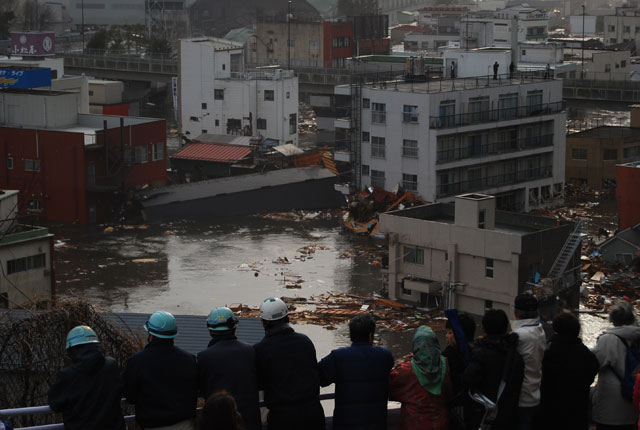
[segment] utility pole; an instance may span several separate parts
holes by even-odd
[[[82,0],[81,3],[81,20],[82,46],[82,52],[84,55],[85,45],[85,34],[84,15],[84,0]]]
[[[287,58],[288,70],[292,69],[291,68],[291,60],[290,56],[291,42],[291,33],[290,29],[291,15],[291,0],[289,0],[288,3],[288,10],[287,17],[288,29],[287,50]]]
[[[582,7],[583,11],[582,17],[583,15],[582,25],[582,29],[583,31],[581,49],[582,53],[581,70],[581,79],[584,79],[585,75],[584,74],[584,54],[585,34],[585,6],[583,3]]]

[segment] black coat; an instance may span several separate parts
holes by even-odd
[[[375,347],[366,342],[352,344],[352,346],[334,350],[319,363],[321,385],[326,386],[335,382],[335,405],[333,419],[333,429],[387,429],[387,406],[389,391],[389,374],[394,364],[393,357],[390,351],[381,347]]]
[[[171,425],[195,417],[197,397],[197,377],[196,360],[194,356],[174,346],[172,341],[154,340],[141,351],[129,358],[124,375],[124,393],[127,400],[136,406],[136,420],[142,428],[151,428]]]
[[[479,392],[495,402],[497,398],[498,389],[504,374],[508,356],[512,354],[511,364],[506,371],[506,385],[498,405],[498,413],[493,430],[512,430],[517,428],[517,412],[520,392],[524,375],[524,361],[516,350],[518,338],[517,334],[512,333],[508,335],[488,336],[478,339],[472,351],[470,362],[463,374],[463,382],[466,387],[473,392]],[[467,429],[476,430],[484,412],[484,407],[468,398],[464,410]]]
[[[66,430],[84,430],[88,429],[105,430],[123,430],[125,426],[121,409],[122,382],[117,364],[113,358],[104,356],[97,344],[88,344],[75,347],[72,351],[72,364],[60,371],[55,382],[50,388],[48,395],[48,401],[51,408],[57,412],[62,412],[64,425]]]
[[[588,415],[590,386],[599,370],[598,359],[582,342],[579,338],[570,338],[554,335],[551,339],[549,346],[545,353],[542,366],[541,403],[542,412],[540,415],[544,421],[544,428],[548,430],[588,430]]]
[[[199,394],[206,399],[213,393],[220,390],[227,390],[235,399],[246,430],[254,430],[261,429],[261,422],[259,408],[259,398],[257,386],[257,374],[254,348],[250,345],[237,340],[236,336],[232,334],[227,334],[214,337],[210,342],[208,348],[198,354],[197,359]]]
[[[270,430],[279,429],[303,429],[307,430],[324,429],[324,413],[319,400],[319,379],[315,348],[310,339],[303,334],[296,333],[287,323],[269,330],[261,341],[255,345],[259,389],[263,389],[266,406],[270,409],[268,420]]]

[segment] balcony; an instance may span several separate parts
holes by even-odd
[[[464,159],[481,157],[492,154],[509,153],[529,149],[553,146],[553,134],[538,136],[499,142],[495,142],[477,145],[470,145],[463,147],[447,150],[441,150],[437,151],[437,157],[436,164],[441,164]]]
[[[372,111],[371,114],[371,122],[374,123],[382,124],[386,123],[386,112],[382,111]]]
[[[434,116],[430,116],[430,128],[437,129],[447,128],[496,121],[505,121],[520,118],[545,115],[562,112],[564,109],[564,102],[555,102],[552,103],[495,109],[479,112],[474,112],[461,114]]]
[[[488,189],[508,185],[535,180],[552,177],[552,165],[492,176],[453,183],[445,184],[439,184],[437,187],[437,197],[440,198],[448,196]]]

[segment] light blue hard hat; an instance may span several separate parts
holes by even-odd
[[[219,307],[212,310],[209,315],[207,319],[207,326],[210,331],[226,331],[234,329],[238,323],[238,319],[233,312],[227,307]]]
[[[147,321],[144,326],[145,331],[146,331],[153,336],[165,339],[170,339],[175,338],[178,334],[177,324],[175,318],[171,313],[164,311],[155,311]]]
[[[85,325],[80,325],[82,326],[77,326],[70,330],[67,336],[66,341],[66,350],[80,345],[94,343],[99,343],[99,339],[93,329]]]

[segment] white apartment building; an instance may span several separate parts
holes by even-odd
[[[636,46],[640,46],[640,10],[633,8],[621,7],[617,7],[615,15],[604,16],[604,42],[606,46],[624,43],[635,40]]]
[[[481,11],[467,17],[462,18],[460,26],[462,43],[470,48],[494,46],[499,47],[510,47],[516,42],[542,42],[548,39],[548,15],[544,10],[518,6],[493,12]],[[512,38],[512,29],[514,25],[517,30],[517,41]]]
[[[498,208],[525,211],[548,204],[562,194],[565,169],[565,127],[566,119],[562,99],[562,81],[523,73],[511,80],[505,67],[501,67],[497,81],[480,69],[475,77],[417,82],[367,84],[360,86],[337,86],[336,95],[349,95],[360,99],[360,104],[354,102],[350,120],[336,119],[336,127],[351,129],[352,156],[358,188],[371,185],[391,190],[398,185],[421,196],[428,201],[449,201],[461,193],[478,192],[495,195]]]
[[[554,219],[507,212],[497,211],[494,197],[477,194],[468,194],[455,197],[455,204],[437,203],[380,214],[380,231],[389,237],[389,268],[387,272],[387,286],[390,299],[431,307],[435,302],[430,296],[444,299],[442,306],[482,316],[488,308],[504,309],[510,315],[515,296],[531,288],[538,276],[546,277],[574,227],[573,223],[558,225]],[[569,258],[565,274],[569,288],[556,294],[569,306],[577,306],[575,280],[579,279],[574,268],[580,266],[579,246],[575,253]]]
[[[244,68],[243,47],[239,43],[213,38],[180,39],[179,51],[180,65],[178,83],[180,135],[192,140],[202,134],[217,134],[259,136],[275,140],[282,144],[298,144],[298,79],[291,71],[271,68],[248,70]]]

